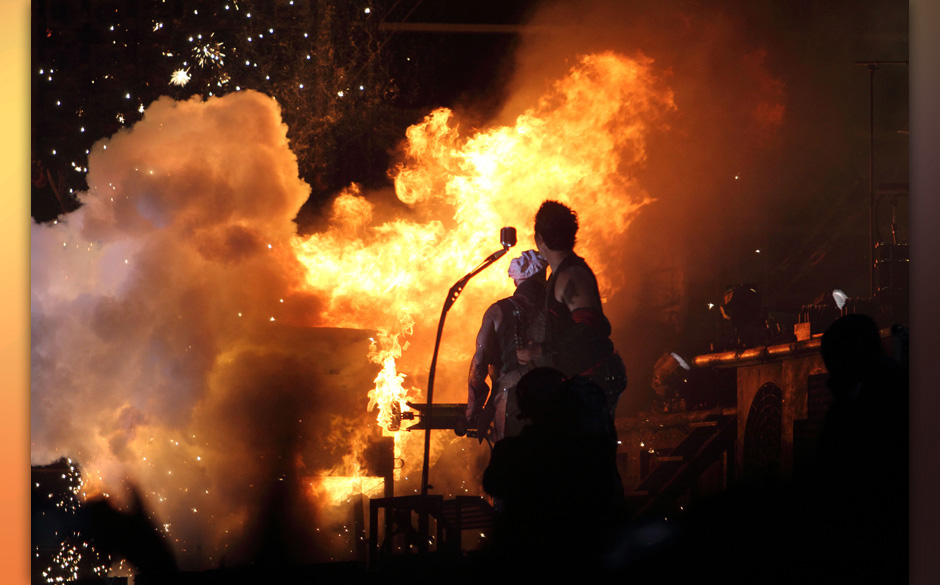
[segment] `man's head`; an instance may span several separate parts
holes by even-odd
[[[543,246],[552,251],[559,252],[572,251],[576,241],[576,234],[578,230],[578,221],[577,214],[567,206],[556,201],[546,200],[541,205],[535,216],[535,233],[536,243],[541,251]]]
[[[822,335],[820,351],[827,370],[834,379],[852,382],[863,379],[869,375],[884,355],[878,326],[872,318],[863,314],[849,314],[839,318]]]
[[[566,390],[567,379],[562,372],[552,368],[544,367],[538,367],[528,372],[520,379],[516,390],[518,407],[522,416],[529,419],[536,424],[551,424],[561,420],[565,414],[561,408],[563,403],[562,398]]]

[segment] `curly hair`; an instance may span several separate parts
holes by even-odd
[[[540,235],[546,246],[552,251],[572,251],[576,241],[576,234],[579,228],[577,213],[562,203],[551,200],[545,200],[535,215],[535,232]]]

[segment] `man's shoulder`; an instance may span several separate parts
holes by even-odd
[[[501,299],[493,303],[487,308],[484,314],[484,318],[494,318],[502,313],[502,308],[503,302],[507,299]]]
[[[572,265],[559,273],[559,279],[566,275],[570,278],[582,279],[583,278],[592,278],[594,275],[593,270],[585,263],[579,264]]]
[[[559,267],[560,269],[555,277],[555,282],[553,291],[556,300],[567,305],[570,310],[585,307],[594,307],[601,309],[595,276],[592,270],[580,257],[576,257],[578,261],[568,263]]]
[[[568,283],[572,281],[576,283],[586,283],[593,282],[594,278],[593,272],[590,267],[583,263],[571,264],[558,271],[555,282],[555,291],[563,291]]]
[[[593,271],[588,264],[583,258],[572,252],[569,256],[567,256],[562,260],[554,274],[557,279],[561,279],[570,274],[582,274],[593,275]]]

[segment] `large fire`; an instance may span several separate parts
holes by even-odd
[[[297,236],[292,221],[310,190],[300,182],[275,103],[249,91],[203,102],[158,100],[135,127],[98,143],[91,155],[84,207],[56,226],[33,226],[33,458],[37,463],[68,455],[83,465],[86,493],[121,494],[127,481],[139,485],[152,513],[190,567],[217,564],[251,529],[261,491],[278,494],[276,482],[295,483],[306,498],[339,502],[380,488],[363,469],[362,452],[378,424],[387,435],[391,414],[421,400],[440,311],[449,287],[497,247],[500,227],[517,227],[520,251],[533,246],[532,218],[540,202],[550,198],[570,203],[582,220],[577,249],[595,268],[603,296],[611,293],[626,278],[621,255],[622,234],[640,208],[652,201],[634,173],[645,161],[647,136],[674,106],[671,92],[658,78],[651,60],[608,52],[585,56],[514,124],[479,130],[462,128],[452,111],[438,109],[407,131],[404,159],[393,170],[395,202],[352,185],[334,199],[325,228],[310,236]],[[512,289],[504,260],[472,280],[448,318],[438,370],[436,402],[463,402],[466,397],[466,369],[483,310]],[[420,441],[395,432],[396,481],[421,466]],[[320,440],[343,452],[343,465],[317,461],[304,450]],[[328,411],[338,402],[358,404],[364,418],[330,419]],[[373,389],[345,387],[368,368]],[[432,464],[446,451],[446,433],[436,433]],[[315,339],[302,332],[333,327]]]
[[[407,131],[406,159],[393,170],[396,197],[408,206],[407,212],[389,217],[388,210],[380,214],[355,184],[334,200],[329,228],[322,233],[292,240],[298,257],[308,269],[307,287],[328,299],[320,318],[332,326],[385,327],[372,358],[384,367],[370,396],[370,406],[378,405],[380,425],[387,426],[392,408],[405,408],[405,398],[417,395],[405,390],[394,362],[401,355],[402,339],[413,338],[424,361],[447,289],[498,244],[496,236],[501,226],[515,226],[519,231],[520,248],[533,247],[533,216],[541,201],[551,198],[569,203],[579,214],[584,229],[579,235],[578,252],[592,260],[604,296],[624,277],[616,243],[638,210],[652,200],[637,182],[633,171],[646,160],[646,136],[663,114],[674,107],[671,92],[656,80],[650,59],[607,53],[585,56],[539,103],[518,117],[514,126],[503,126],[464,135],[450,110],[438,109]],[[444,344],[442,360],[465,365],[472,350],[472,336],[485,306],[512,291],[504,266],[480,273],[449,320],[449,330],[460,332],[460,339]]]

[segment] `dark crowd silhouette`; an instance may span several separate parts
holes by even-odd
[[[611,423],[596,414],[603,409],[597,389],[588,381],[545,369],[535,370],[519,383],[520,405],[531,423],[519,436],[496,443],[482,485],[498,501],[500,517],[482,564],[521,576],[549,576],[564,571],[640,583],[684,583],[696,581],[737,583],[900,583],[908,581],[908,376],[905,362],[886,355],[876,322],[866,315],[850,314],[835,321],[822,337],[821,353],[828,372],[832,400],[811,462],[801,477],[740,481],[717,496],[694,502],[684,513],[669,517],[626,520],[623,504],[615,463],[616,435]]]
[[[848,315],[837,320],[825,333],[820,344],[832,399],[811,465],[799,477],[762,483],[739,482],[715,497],[694,501],[685,512],[671,517],[630,519],[616,462],[617,436],[604,391],[589,379],[540,366],[521,378],[517,387],[518,409],[527,422],[519,434],[496,442],[483,477],[483,488],[493,497],[498,519],[483,549],[459,556],[416,555],[406,571],[367,571],[361,566],[336,571],[280,567],[281,572],[302,580],[305,575],[352,582],[476,582],[499,575],[509,578],[544,579],[572,576],[636,583],[685,583],[697,581],[731,583],[900,583],[908,581],[908,377],[906,363],[885,354],[877,325],[866,315]],[[106,499],[85,503],[75,522],[102,552],[129,561],[136,570],[138,583],[265,582],[274,570],[179,573],[172,551],[138,499],[129,511],[118,511]]]

